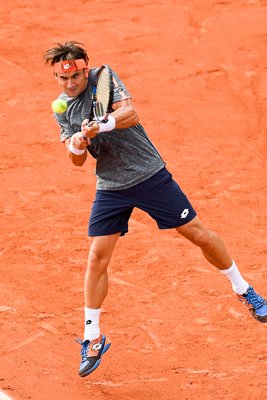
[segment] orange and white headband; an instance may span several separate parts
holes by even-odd
[[[87,66],[84,59],[77,59],[75,60],[65,60],[58,62],[53,65],[54,71],[56,73],[63,73],[72,72],[86,68]]]

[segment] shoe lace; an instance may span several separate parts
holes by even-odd
[[[82,362],[87,360],[87,353],[88,347],[90,342],[88,340],[84,341],[80,340],[82,339],[77,338],[75,341],[82,346],[81,350]]]
[[[254,309],[261,307],[264,302],[264,299],[259,295],[251,288],[250,288],[247,293],[244,297],[245,297],[246,301],[254,307]]]

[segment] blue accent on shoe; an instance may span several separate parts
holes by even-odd
[[[88,350],[91,350],[88,348],[94,344],[88,340],[83,341],[80,339],[76,339],[77,343],[81,344],[82,348],[81,349],[81,355],[82,359],[79,370],[79,374],[82,378],[88,375],[94,371],[99,365],[100,364],[102,355],[108,350],[111,344],[111,342],[103,335],[102,334],[101,341],[100,343],[99,341],[99,346],[101,343],[101,347],[96,351],[97,354],[93,356],[88,356]]]
[[[247,305],[252,316],[258,320],[263,323],[267,322],[267,302],[263,297],[256,293],[256,292],[252,286],[249,286],[247,292],[242,295],[238,295],[238,299]]]

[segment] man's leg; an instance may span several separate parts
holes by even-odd
[[[217,268],[224,274],[225,274],[232,284],[232,288],[238,296],[238,298],[248,306],[252,315],[261,322],[267,322],[267,303],[264,298],[258,295],[254,290],[244,279],[240,273],[235,263],[230,256],[222,239],[216,234],[210,231],[205,227],[204,227],[197,216],[192,220],[186,224],[176,228],[177,232],[189,240],[200,248],[204,256],[207,260],[209,262]]]
[[[222,239],[216,234],[210,231],[202,225],[202,224],[197,216],[192,220],[186,224],[176,228],[177,232],[189,240],[200,248],[205,258],[213,265],[220,270],[224,270],[229,268],[232,264],[232,259],[229,254]]]
[[[100,308],[107,294],[108,288],[108,281],[107,268],[111,258],[113,250],[119,237],[120,237],[120,232],[115,234],[103,236],[91,237],[90,240],[90,249],[88,259],[87,268],[85,276],[84,286],[85,302],[85,307],[96,309]]]
[[[85,320],[84,341],[80,341],[82,348],[81,352],[82,356],[82,360],[79,371],[80,376],[85,377],[96,369],[100,363],[102,355],[107,351],[110,346],[110,340],[100,333],[99,324],[99,319],[102,305],[108,291],[108,277],[107,268],[111,258],[114,247],[120,235],[120,233],[110,235],[104,236],[90,237],[91,241],[87,267],[84,284],[85,306]]]

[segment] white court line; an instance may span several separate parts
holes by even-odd
[[[17,68],[15,69],[23,70],[23,68],[7,59],[1,56],[0,55],[0,60],[7,64],[7,65]],[[1,396],[0,398],[1,400]]]
[[[17,350],[26,345],[38,339],[43,336],[44,336],[44,332],[40,332],[36,334],[21,342],[12,348],[11,348],[10,352],[13,351]],[[1,400],[1,396],[0,399]]]
[[[12,398],[6,395],[4,392],[0,391],[0,400],[12,400]]]
[[[147,289],[137,285],[131,283],[123,280],[119,278],[118,278],[110,273],[109,281],[116,283],[121,285],[128,286],[132,287],[136,289],[136,288],[144,292],[149,294],[151,296],[155,296],[157,295],[153,292]]]

